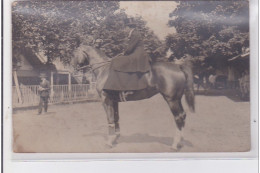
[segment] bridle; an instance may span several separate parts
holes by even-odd
[[[96,63],[89,65],[88,65],[81,67],[77,68],[77,70],[84,69],[85,68],[89,68],[90,70],[90,71],[94,72],[95,70],[104,66],[108,64],[113,60],[111,59],[108,60]],[[123,53],[119,53],[119,54],[114,57],[114,58],[119,56],[122,55],[123,55]],[[98,65],[101,64],[100,66],[94,68],[95,65]]]
[[[102,67],[110,63],[112,61],[110,60],[106,60],[108,61],[104,61],[92,64],[91,65],[87,65],[82,67],[77,68],[77,70],[86,69],[84,68],[89,68],[91,72],[92,70],[92,72],[95,71],[97,69]],[[96,67],[95,68],[96,65],[100,65]]]

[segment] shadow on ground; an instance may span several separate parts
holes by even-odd
[[[207,90],[195,90],[195,94],[197,95],[214,96],[225,96],[235,102],[249,102],[250,99],[248,98],[242,99],[240,96],[240,94],[238,90],[236,89],[209,89]]]
[[[169,137],[161,137],[151,136],[147,134],[141,134],[137,133],[139,134],[134,134],[130,136],[123,136],[121,135],[118,140],[118,143],[151,143],[155,142],[163,144],[169,146],[171,146],[174,139]],[[193,147],[193,145],[190,141],[183,139],[182,138],[181,145],[184,146]]]

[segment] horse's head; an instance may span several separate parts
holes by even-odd
[[[91,46],[83,45],[82,45],[76,49],[73,54],[74,56],[72,60],[72,64],[75,66],[79,66],[91,64],[99,62],[106,60],[107,60],[107,56],[101,51]]]
[[[80,67],[86,65],[88,65],[90,61],[89,55],[88,54],[83,46],[81,46],[77,48],[73,53],[73,58],[71,60],[71,64],[75,67]]]

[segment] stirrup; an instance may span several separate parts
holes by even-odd
[[[133,94],[133,91],[123,91],[119,93],[120,101],[124,102],[128,101],[126,99],[127,96]]]

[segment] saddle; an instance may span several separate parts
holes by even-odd
[[[142,72],[121,72],[110,68],[107,80],[103,88],[105,90],[124,91],[140,90],[148,87],[148,82],[146,76],[150,71],[144,73]]]
[[[150,72],[151,68],[151,66],[149,60],[146,56],[142,58],[137,56],[134,56],[131,54],[132,55],[120,56],[113,58],[110,65],[108,77],[103,89],[108,90],[124,91],[135,90],[140,90],[142,89],[147,88],[148,84],[147,80],[145,76]]]

